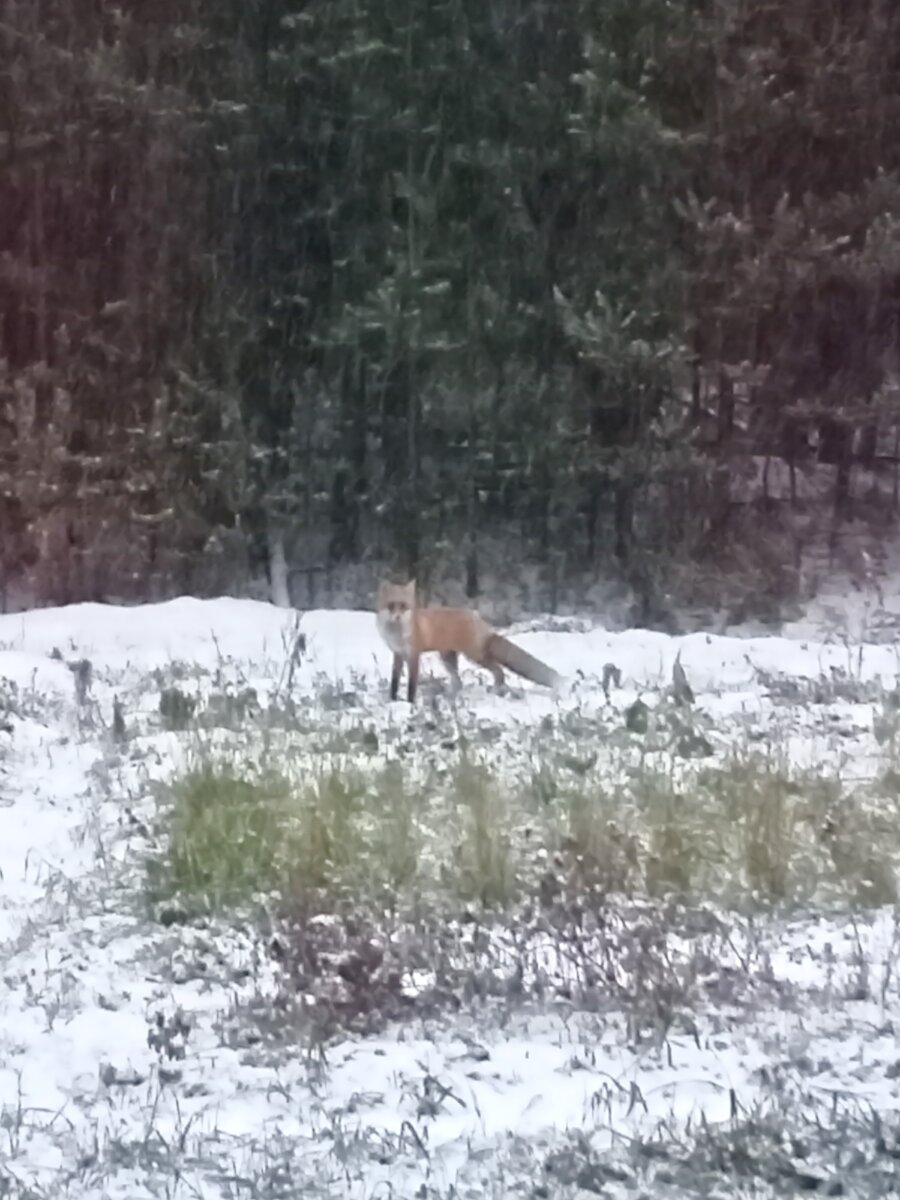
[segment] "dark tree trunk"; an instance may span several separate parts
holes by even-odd
[[[633,482],[629,479],[621,479],[615,483],[614,500],[614,554],[621,567],[627,568],[630,562],[633,543],[634,503],[635,498]]]

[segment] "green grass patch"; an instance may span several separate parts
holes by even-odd
[[[869,904],[892,903],[896,898],[896,868],[900,858],[900,831],[878,816],[883,806],[863,791],[845,795],[840,780],[790,768],[777,752],[736,753],[722,764],[680,776],[644,771],[633,790],[638,836],[650,853],[647,881],[650,892],[666,888],[689,895],[711,896],[727,905],[771,905],[853,900]],[[883,836],[873,842],[872,833],[879,828]]]
[[[862,791],[846,794],[838,780],[789,769],[776,752],[737,754],[717,766],[686,766],[654,756],[626,769],[615,784],[548,770],[543,763],[530,789],[545,799],[545,843],[552,852],[555,838],[558,873],[573,896],[582,890],[718,901],[727,907],[790,906],[812,902],[852,902],[869,906],[897,900],[897,868],[900,861],[900,825],[884,800]]]
[[[252,765],[207,758],[170,783],[160,814],[161,848],[147,863],[147,893],[152,905],[173,905],[186,915],[217,911],[263,897],[297,901],[316,911],[328,911],[359,896],[388,905],[416,880],[420,867],[417,815],[422,807],[421,798],[396,764],[370,774],[337,764],[316,771],[299,781],[274,771],[261,772]]]
[[[209,756],[172,782],[161,810],[160,852],[148,863],[147,889],[152,902],[171,901],[187,914],[220,910],[263,899],[306,911],[415,914],[421,908],[453,914],[468,906],[503,912],[520,902],[608,894],[711,900],[738,908],[848,902],[869,906],[896,901],[900,835],[896,801],[870,792],[845,793],[838,781],[789,770],[776,753],[747,753],[710,766],[649,756],[602,780],[589,762],[546,755],[532,774],[499,771],[471,750],[453,752],[427,763],[369,765],[363,757],[329,756],[291,776]]]
[[[151,901],[178,899],[192,909],[208,911],[240,903],[260,892],[270,892],[282,886],[286,864],[294,857],[293,795],[288,780],[273,772],[252,780],[239,775],[232,766],[203,762],[172,782],[165,820],[163,854],[148,861],[148,887]]]
[[[476,900],[487,909],[503,909],[513,902],[519,893],[519,875],[512,819],[506,792],[495,775],[484,766],[461,756],[450,779],[450,797],[456,812],[457,832],[451,843],[454,853],[451,868],[444,867],[444,878],[460,898],[466,901]]]

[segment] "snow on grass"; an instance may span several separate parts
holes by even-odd
[[[880,696],[896,686],[899,665],[893,647],[768,638],[684,637],[593,629],[522,629],[515,639],[568,677],[558,695],[515,681],[498,697],[475,668],[463,670],[464,692],[454,708],[439,665],[424,674],[418,709],[386,701],[388,658],[367,612],[290,613],[247,600],[183,600],[128,609],[86,605],[0,617],[0,800],[4,825],[0,848],[0,1194],[79,1197],[347,1195],[451,1193],[568,1195],[577,1184],[550,1169],[571,1131],[583,1132],[591,1155],[704,1127],[730,1130],[771,1104],[850,1106],[895,1122],[900,1106],[900,1060],[893,1023],[900,1003],[898,919],[889,904],[851,911],[845,900],[781,913],[743,901],[740,911],[724,911],[705,896],[587,896],[564,879],[565,840],[533,847],[535,876],[561,889],[545,909],[485,914],[465,899],[433,913],[443,949],[409,956],[392,997],[411,1017],[341,1025],[319,992],[314,968],[290,1010],[283,967],[273,955],[271,904],[164,924],[147,900],[143,860],[161,853],[157,785],[218,757],[321,782],[324,770],[371,772],[402,763],[413,799],[428,770],[446,782],[461,747],[488,776],[481,799],[469,789],[458,811],[474,813],[468,837],[492,839],[490,803],[512,804],[510,854],[555,825],[559,783],[540,772],[559,757],[589,825],[592,787],[626,805],[637,766],[657,757],[674,782],[658,803],[677,807],[681,772],[698,768],[671,749],[693,721],[709,743],[701,762],[733,771],[732,754],[764,753],[834,780],[869,782],[891,765],[892,744],[878,746],[871,727]],[[664,695],[678,653],[697,698],[694,717],[674,713]],[[625,711],[641,697],[659,720],[644,738],[623,733]],[[159,710],[166,687],[195,701],[182,729]],[[416,1007],[449,976],[466,982],[450,1003]],[[603,1184],[630,1195],[644,1177],[633,1162]],[[318,937],[346,927],[346,904],[312,923]],[[621,668],[622,684],[607,701],[600,682],[607,661]],[[72,664],[91,662],[91,689],[78,701]],[[113,697],[124,706],[125,741],[112,730]],[[358,922],[372,918],[367,895],[349,897]],[[468,870],[494,870],[470,843]],[[843,861],[860,872],[857,842],[846,843]],[[411,937],[408,911],[394,927]],[[463,836],[450,821],[437,837]]]

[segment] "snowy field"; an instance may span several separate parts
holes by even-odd
[[[389,655],[378,639],[372,613],[318,611],[297,615],[248,600],[180,601],[129,609],[88,605],[0,617],[0,944],[0,1197],[256,1197],[645,1196],[888,1195],[897,1187],[900,1143],[900,924],[893,904],[814,903],[726,911],[711,900],[610,899],[607,915],[573,934],[534,920],[485,932],[484,954],[517,986],[419,1010],[414,997],[430,983],[425,965],[403,978],[411,1015],[366,1033],[349,1030],[313,1044],[304,1033],[271,1044],[245,1014],[283,986],[267,928],[245,914],[163,924],[142,903],[144,860],[157,846],[161,788],[201,751],[277,757],[285,744],[266,736],[265,715],[275,702],[300,716],[291,772],[332,755],[328,736],[339,737],[343,762],[358,733],[368,738],[367,762],[402,758],[414,772],[467,742],[500,773],[540,767],[541,745],[593,745],[588,778],[624,770],[642,735],[618,736],[639,697],[652,713],[665,699],[677,653],[693,689],[705,762],[722,763],[737,746],[771,746],[797,767],[860,787],[892,765],[891,702],[900,667],[894,645],[861,642],[866,630],[817,642],[799,627],[790,638],[669,637],[644,631],[609,633],[584,621],[545,620],[511,630],[511,637],[567,677],[558,695],[516,681],[499,697],[484,673],[464,668],[462,694],[454,707],[439,663],[424,665],[418,708],[386,702]],[[209,718],[172,732],[160,720],[160,693],[177,685]],[[253,695],[246,717],[216,723],[210,698]],[[621,670],[621,684],[606,697],[600,682],[607,662]],[[472,920],[452,932],[462,953]],[[120,704],[126,730],[113,729],[114,697]],[[646,1019],[666,1003],[666,1019]]]

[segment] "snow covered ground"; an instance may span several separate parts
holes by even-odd
[[[867,779],[884,756],[872,733],[876,688],[894,689],[900,662],[893,644],[866,644],[858,611],[856,634],[815,641],[800,627],[789,637],[746,638],[603,631],[584,622],[534,622],[512,636],[568,677],[558,696],[523,684],[498,697],[476,669],[463,670],[464,692],[453,715],[438,662],[424,681],[417,711],[385,701],[389,660],[369,613],[318,611],[301,616],[306,648],[292,674],[287,663],[297,630],[295,614],[250,601],[182,599],[139,609],[84,605],[0,617],[0,821],[0,1196],[56,1197],[498,1195],[693,1195],[692,1181],[707,1178],[692,1137],[770,1113],[820,1113],[856,1132],[829,1148],[788,1148],[778,1191],[795,1177],[822,1194],[852,1194],[861,1150],[856,1121],[874,1121],[864,1194],[889,1194],[900,1119],[900,918],[891,908],[772,916],[716,914],[691,938],[676,930],[658,950],[692,1002],[657,1038],[637,1037],[632,1014],[600,983],[592,1006],[572,1002],[560,988],[392,1024],[375,1036],[346,1036],[313,1053],[305,1042],[267,1052],[239,1016],[253,998],[272,990],[277,969],[253,924],[209,920],[168,927],[149,921],[139,902],[141,857],[153,843],[154,786],[183,767],[191,742],[159,727],[159,693],[173,679],[200,693],[240,681],[264,705],[279,688],[311,706],[336,695],[335,726],[371,728],[387,756],[401,738],[408,757],[427,723],[496,727],[495,766],[525,752],[541,723],[622,713],[640,695],[652,705],[668,684],[677,653],[710,724],[716,754],[739,736],[776,737],[794,762]],[[525,955],[529,979],[565,975],[558,938],[533,936],[526,947],[495,931],[493,953],[513,971]],[[653,908],[624,905],[606,933],[621,944]],[[808,689],[849,680],[858,690],[812,713]],[[638,1137],[682,1148],[637,1166],[632,1152]],[[621,668],[622,685],[607,702],[599,681],[607,661]],[[124,744],[112,736],[113,697],[122,702],[129,732]],[[92,685],[83,704],[76,700],[77,662],[90,661]],[[770,683],[797,680],[797,703],[775,703]],[[697,1194],[744,1195],[735,1181]]]

